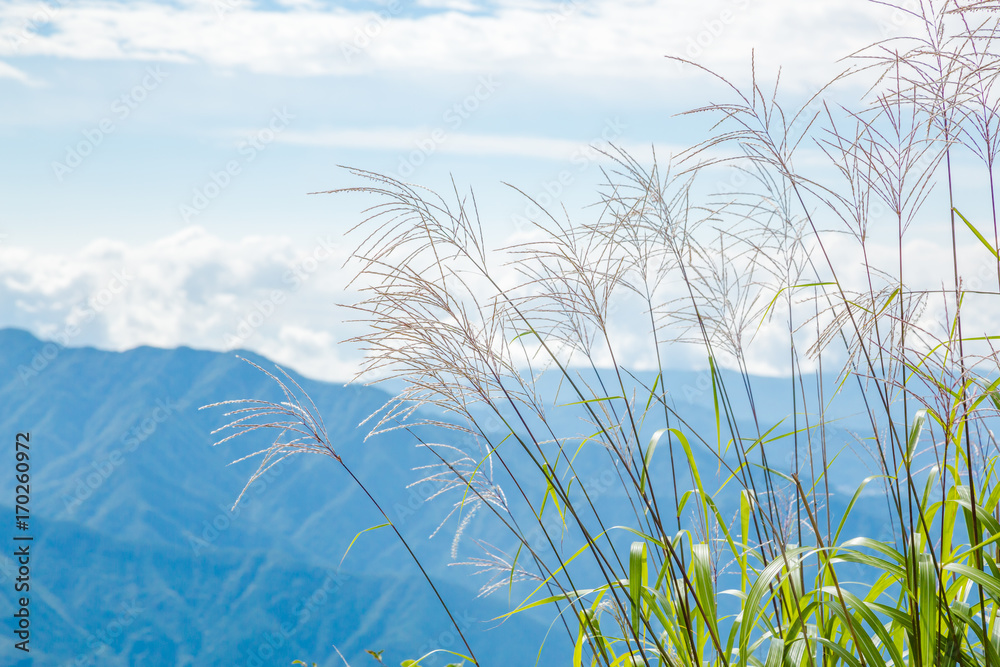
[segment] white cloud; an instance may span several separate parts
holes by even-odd
[[[172,347],[180,345],[219,350],[245,348],[265,353],[278,362],[327,379],[347,380],[355,368],[340,358],[335,341],[344,333],[333,304],[343,300],[344,278],[338,274],[348,251],[335,236],[324,237],[303,248],[282,237],[249,237],[237,242],[227,242],[195,227],[145,245],[133,246],[115,241],[97,240],[74,253],[58,254],[0,245],[0,316],[6,326],[17,326],[68,346],[91,345],[119,351],[141,345]]]
[[[14,67],[7,63],[0,61],[0,79],[4,78],[13,79],[23,84],[30,86],[38,86],[42,83],[33,78],[21,70]]]
[[[120,351],[142,345],[173,347],[183,345],[212,350],[250,349],[309,376],[334,381],[350,381],[360,366],[359,351],[337,342],[361,333],[363,325],[348,323],[356,314],[335,305],[357,299],[344,291],[351,274],[342,268],[353,242],[331,234],[304,245],[281,236],[256,236],[237,241],[225,241],[195,226],[145,245],[131,245],[117,241],[97,240],[75,252],[62,254],[0,245],[0,318],[6,326],[16,326],[68,346],[90,345]],[[915,238],[903,247],[913,288],[944,289],[945,295],[932,295],[921,323],[936,332],[949,316],[944,307],[951,299],[950,261],[943,261],[939,244]],[[611,325],[617,362],[628,368],[648,369],[655,357],[650,348],[648,317],[640,298],[617,296]],[[787,328],[780,312],[757,333],[748,363],[750,372],[775,376],[787,372]],[[958,249],[967,289],[996,289],[996,264],[981,246],[971,241]],[[826,242],[843,284],[850,289],[867,290],[867,278],[855,247],[847,238],[830,237]],[[994,303],[970,295],[964,323],[966,336],[993,334],[997,319]],[[671,349],[666,365],[675,368],[697,368],[704,357],[697,346],[687,350]],[[870,242],[867,258],[880,266],[893,266],[898,249],[891,243]],[[495,277],[506,289],[519,282],[511,267],[503,267]],[[489,284],[472,280],[467,288],[482,299],[492,290]],[[610,365],[611,357],[597,348],[595,362]],[[656,302],[667,301],[680,286],[672,286]],[[460,286],[452,283],[453,294],[461,298]],[[802,342],[810,342],[813,334],[807,331]]]
[[[749,75],[748,56],[755,48],[758,68],[788,64],[787,78],[812,85],[826,80],[837,69],[830,60],[897,31],[886,8],[862,1],[822,0],[806,3],[783,0],[709,0],[700,3],[641,0],[603,0],[541,4],[507,2],[491,12],[473,12],[465,2],[446,2],[447,9],[414,17],[391,11],[316,10],[310,2],[286,3],[290,11],[262,11],[235,0],[217,0],[179,7],[151,2],[111,4],[86,0],[51,12],[43,35],[24,30],[36,4],[16,1],[0,6],[0,55],[44,55],[83,59],[164,60],[205,63],[218,68],[243,68],[256,72],[294,76],[362,74],[368,72],[516,72],[543,80],[556,80],[567,75],[594,87],[602,77],[655,82],[703,75],[665,60],[664,55],[685,56],[743,77]]]
[[[472,13],[481,9],[476,3],[469,0],[416,0],[415,5],[420,7],[436,9],[444,9]]]
[[[323,9],[323,3],[318,0],[276,0],[279,5],[292,9],[309,10],[319,10]]]

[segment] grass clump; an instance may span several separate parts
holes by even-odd
[[[356,339],[368,352],[365,372],[407,384],[373,419],[372,433],[408,430],[434,458],[426,473],[453,502],[455,559],[488,576],[483,591],[520,595],[510,615],[551,608],[555,642],[563,640],[573,665],[964,666],[1000,664],[1000,488],[992,423],[1000,406],[994,331],[1000,268],[994,173],[999,137],[995,7],[992,3],[920,2],[913,36],[881,42],[853,56],[853,68],[831,85],[866,85],[858,108],[832,107],[821,92],[792,110],[754,76],[745,90],[705,70],[729,91],[731,100],[691,111],[717,120],[709,138],[664,164],[612,150],[597,214],[584,225],[544,212],[525,241],[491,251],[472,196],[443,197],[383,175],[354,169],[368,184],[349,189],[378,199],[356,230],[364,237],[354,255],[362,298],[352,306],[369,327]],[[301,397],[284,386],[287,403],[250,403],[233,413],[237,433],[271,426],[292,433],[264,451],[263,469],[279,457],[308,450],[326,452],[346,467]],[[700,355],[710,419],[700,419],[672,380],[671,359]],[[853,455],[874,471],[848,495],[827,472]],[[784,389],[762,389],[755,373],[779,348],[786,357]],[[861,510],[886,522],[876,534],[859,534]],[[741,186],[717,192],[701,183],[735,173]],[[455,437],[439,444],[426,439],[426,427],[447,428]],[[463,636],[466,651],[455,655],[474,664],[489,665]],[[566,415],[583,416],[583,432],[566,431]],[[784,419],[766,420],[778,403],[789,406]]]

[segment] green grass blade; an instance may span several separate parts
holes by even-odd
[[[993,255],[995,259],[1000,260],[1000,254],[998,254],[998,250],[992,246],[989,242],[979,231],[957,208],[951,209],[956,213],[979,240],[986,249]]]
[[[338,564],[338,570],[346,558],[353,545],[362,534],[385,527],[389,526],[392,524],[387,522],[364,529],[354,536]]]
[[[648,586],[647,547],[645,542],[637,541],[632,543],[630,551],[629,568],[629,590],[632,607],[632,628],[636,638],[644,637],[643,621],[645,617],[644,612],[644,601],[643,592]]]

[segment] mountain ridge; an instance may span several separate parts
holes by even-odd
[[[50,345],[18,329],[0,329],[0,433],[32,432],[31,526],[36,538],[33,577],[37,583],[34,664],[168,665],[207,664],[289,664],[294,658],[338,665],[332,645],[359,662],[365,648],[383,649],[398,659],[407,658],[424,640],[448,631],[448,621],[401,547],[384,530],[360,537],[343,563],[349,581],[338,585],[337,594],[277,646],[264,642],[266,657],[250,658],[262,638],[302,615],[295,610],[329,579],[353,536],[381,519],[335,461],[324,457],[293,457],[251,486],[235,511],[230,509],[257,463],[229,464],[270,440],[255,437],[214,448],[212,431],[226,423],[221,410],[198,410],[202,405],[237,398],[281,399],[274,382],[232,354],[143,346],[122,352]],[[416,447],[384,438],[366,443],[356,425],[385,402],[387,395],[374,388],[330,385],[289,372],[326,414],[337,417],[327,425],[332,440],[362,479],[382,479],[376,493],[389,508],[410,502],[406,485],[414,477],[411,468],[427,460]],[[419,500],[399,524],[453,602],[475,599],[474,586],[440,561],[441,548],[425,541],[447,508]],[[131,600],[154,612],[141,614],[96,656],[89,644]],[[494,634],[480,633],[479,645],[504,661],[518,661],[517,651]],[[479,623],[508,611],[506,606],[491,600],[467,611]],[[539,641],[545,627],[525,617],[510,625]],[[0,479],[0,506],[12,502],[15,482],[11,473]],[[0,663],[24,658],[7,642],[0,644]],[[1,585],[0,600],[13,609],[13,587]],[[383,618],[369,610],[396,605],[401,611]],[[249,351],[239,353],[267,368],[274,365]]]
[[[272,442],[261,433],[213,447],[230,405],[202,411],[201,406],[236,399],[285,400],[272,379],[238,358],[237,353],[270,371],[275,364],[255,353],[142,346],[121,352],[57,346],[21,330],[0,328],[0,434],[32,431],[32,523],[39,530],[37,574],[45,592],[36,626],[44,664],[88,664],[91,638],[110,625],[132,599],[145,609],[99,655],[101,665],[286,664],[298,658],[326,666],[342,664],[332,648],[335,643],[353,665],[371,663],[363,649],[385,650],[388,661],[419,657],[414,652],[453,632],[402,545],[386,529],[361,534],[344,556],[355,535],[386,521],[337,461],[323,456],[290,457],[249,487],[235,511],[231,508],[257,466],[257,461],[232,462]],[[469,618],[469,638],[486,665],[533,663],[552,618],[552,608],[515,616],[495,631],[483,631],[483,623],[507,612],[524,589],[515,586],[510,596],[475,597],[482,582],[449,565],[454,547],[459,560],[468,560],[467,539],[455,547],[449,538],[459,524],[447,498],[435,498],[437,486],[421,480],[436,459],[404,430],[367,439],[359,423],[384,406],[390,395],[377,387],[324,383],[285,368],[325,415],[332,445],[399,528],[462,618]],[[671,372],[674,409],[691,423],[690,434],[711,433],[715,426],[712,385],[704,372]],[[593,482],[603,518],[611,525],[629,521],[629,509],[599,445],[593,444],[576,461],[578,479]],[[338,570],[349,575],[327,602],[276,646],[274,636]],[[753,378],[770,402],[753,409],[736,404],[738,426],[753,433],[755,417],[780,419],[786,412],[770,379]],[[539,475],[515,448],[501,453],[530,498],[540,497]],[[831,502],[839,507],[848,501],[863,473],[851,459],[830,466],[840,486]],[[553,407],[549,418],[556,433],[584,433],[578,408]],[[464,534],[513,551],[512,539],[477,518]],[[421,435],[479,457],[460,433],[438,428]],[[669,492],[669,463],[659,452],[650,465],[650,484]],[[866,502],[854,514],[878,534],[878,507]],[[703,474],[721,467],[706,447],[695,452]],[[0,511],[13,497],[13,476],[0,477]],[[19,660],[10,643],[0,645],[0,663]],[[849,427],[835,427],[830,438],[840,443],[851,442]],[[625,392],[640,391],[654,381],[642,374]],[[11,587],[0,581],[0,599],[12,606]],[[559,540],[568,545],[581,538],[572,526]],[[553,392],[553,381],[544,378],[538,389],[547,396]],[[557,646],[542,653],[554,660],[565,657]],[[626,554],[628,535],[614,541]],[[510,632],[523,637],[521,643],[504,640]]]

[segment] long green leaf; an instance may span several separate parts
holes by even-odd
[[[392,525],[387,522],[364,529],[355,535],[342,557],[338,565],[338,569],[342,564],[357,539],[364,533]]]
[[[995,259],[1000,260],[1000,254],[998,254],[998,250],[992,246],[979,230],[956,208],[951,209],[956,213],[986,248],[994,257]]]
[[[643,609],[644,605],[643,592],[648,586],[647,547],[645,542],[641,541],[632,542],[630,552],[629,575],[629,589],[632,607],[632,628],[636,637],[641,638],[644,634],[642,622],[644,618]]]

